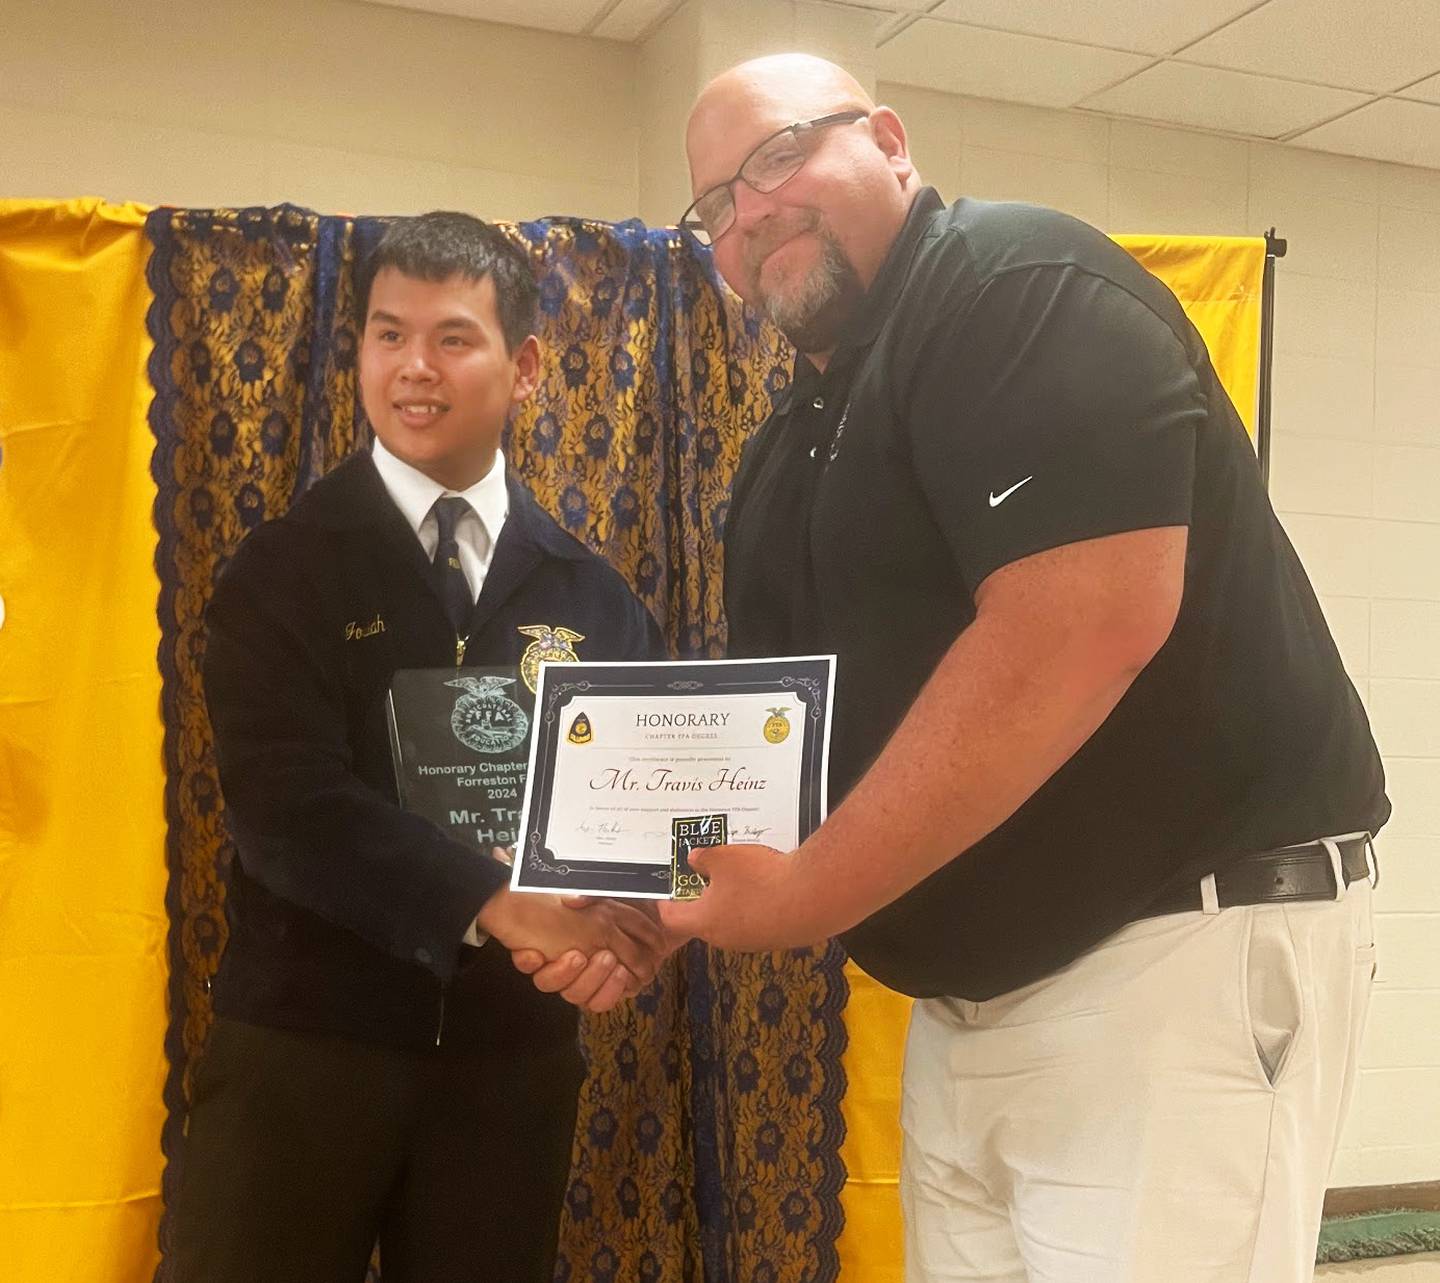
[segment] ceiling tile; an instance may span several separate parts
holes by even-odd
[[[1371,103],[1345,116],[1299,135],[1291,140],[1295,145],[1345,154],[1371,157],[1406,165],[1440,169],[1440,106],[1389,98]]]
[[[1257,0],[1069,0],[1061,5],[1052,0],[945,0],[931,15],[981,26],[1051,38],[1157,54],[1167,53],[1207,34],[1252,7]]]
[[[633,41],[649,30],[666,11],[674,6],[675,0],[620,0],[619,4],[601,21],[592,34],[598,37],[624,41]]]
[[[1174,62],[1162,62],[1109,89],[1085,99],[1079,106],[1108,113],[1268,138],[1277,138],[1366,102],[1365,94]]]
[[[949,92],[1063,108],[1146,65],[1145,55],[1108,50],[923,18],[880,47],[877,57],[877,77]]]
[[[1399,91],[1400,97],[1440,104],[1440,75],[1436,75]]]
[[[1183,52],[1188,61],[1379,93],[1392,91],[1440,68],[1440,13],[1435,0],[1271,0]]]
[[[392,7],[457,16],[488,22],[576,34],[583,32],[605,6],[607,0],[369,0]]]

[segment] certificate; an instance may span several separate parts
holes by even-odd
[[[666,898],[698,893],[698,876],[689,872],[685,854],[696,845],[758,842],[787,852],[797,847],[825,818],[834,656],[664,663],[543,663],[534,702],[534,726],[512,888],[519,891]]]

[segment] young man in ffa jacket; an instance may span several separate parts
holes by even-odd
[[[584,908],[507,890],[508,869],[398,806],[383,706],[397,668],[518,664],[540,631],[563,629],[577,658],[627,660],[659,657],[656,625],[615,571],[561,530],[506,468],[498,447],[508,413],[536,387],[541,350],[531,331],[537,290],[526,257],[499,233],[464,214],[429,214],[390,227],[359,281],[361,392],[376,444],[346,461],[243,543],[219,582],[210,611],[205,683],[227,813],[237,850],[228,891],[229,944],[214,987],[216,1027],[195,1075],[184,1171],[174,1222],[173,1262],[181,1283],[361,1283],[378,1238],[386,1283],[517,1283],[547,1280],[569,1160],[581,1065],[573,1007],[537,991],[512,967],[507,948],[619,959],[611,1000],[651,978],[660,935],[650,918],[632,906],[602,900]]]

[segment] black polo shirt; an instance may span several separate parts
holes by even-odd
[[[854,958],[884,983],[918,996],[945,994],[983,1000],[1046,976],[1138,915],[1161,894],[1244,854],[1333,834],[1380,827],[1389,813],[1378,752],[1307,579],[1269,504],[1251,445],[1198,336],[1170,291],[1101,233],[1060,213],[1033,207],[962,200],[949,208],[929,189],[919,195],[857,318],[822,376],[802,357],[792,386],[742,455],[726,531],[726,596],[732,655],[837,652],[830,797],[837,803],[868,768],[949,646],[974,617],[976,588],[998,567],[1057,546],[1120,532],[1174,525],[1190,527],[1183,602],[1172,635],[1092,738],[1001,827],[845,937]]]

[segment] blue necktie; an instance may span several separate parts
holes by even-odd
[[[438,528],[438,539],[432,563],[441,598],[458,639],[463,638],[467,631],[474,604],[474,597],[460,560],[456,528],[461,518],[472,510],[465,499],[454,496],[438,498],[433,506]]]

